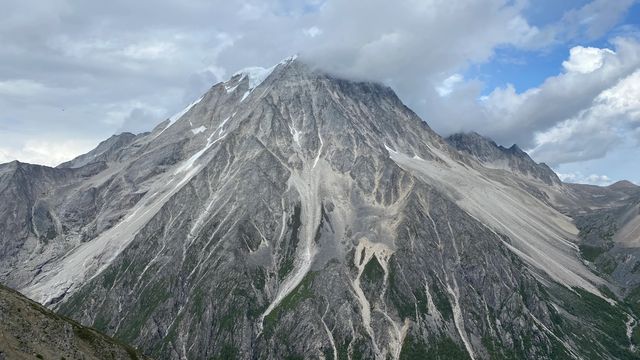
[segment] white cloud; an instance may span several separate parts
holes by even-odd
[[[0,79],[21,79],[30,83],[0,85],[0,91],[22,93],[29,103],[0,95],[0,127],[20,123],[23,129],[53,133],[62,140],[61,128],[77,137],[105,138],[118,129],[150,128],[165,117],[153,118],[157,112],[135,105],[141,103],[170,113],[184,106],[226,75],[246,66],[268,66],[295,52],[334,73],[356,78],[383,81],[394,88],[402,99],[438,131],[479,130],[500,140],[534,145],[534,133],[548,130],[562,121],[572,118],[589,106],[595,96],[629,73],[630,57],[619,43],[615,48],[616,54],[605,54],[601,67],[587,74],[571,71],[550,79],[540,87],[519,93],[509,86],[496,90],[479,105],[477,101],[483,86],[476,78],[458,81],[455,76],[443,84],[443,74],[462,74],[471,65],[491,61],[496,48],[541,49],[567,39],[590,37],[611,27],[631,3],[627,0],[611,3],[600,0],[565,14],[564,22],[542,27],[533,26],[525,16],[529,1],[493,0],[473,0],[435,1],[406,0],[391,2],[380,0],[309,0],[298,2],[272,0],[233,2],[219,0],[205,1],[137,1],[135,6],[119,0],[108,3],[52,0],[45,5],[35,0],[5,0],[0,18]],[[25,142],[33,136],[24,130],[12,132],[13,138]],[[0,132],[0,144],[6,143],[9,135]]]
[[[585,184],[595,185],[602,186],[606,186],[611,185],[614,181],[606,175],[593,174],[585,176],[578,172],[574,173],[557,173],[558,177],[564,182],[572,183]]]
[[[519,93],[510,85],[496,89],[483,100],[476,112],[482,116],[460,120],[465,130],[484,129],[485,135],[492,137],[500,143],[518,143],[524,148],[532,148],[540,144],[540,133],[552,131],[558,135],[573,121],[583,125],[586,111],[592,107],[598,96],[635,72],[640,66],[640,43],[631,38],[618,38],[612,41],[616,52],[603,49],[597,52],[602,62],[596,70],[592,65],[589,72],[569,71],[547,78],[541,85]],[[577,66],[578,62],[575,51],[568,61]],[[583,64],[581,69],[585,70],[587,66]],[[600,111],[607,106],[602,105]],[[592,122],[599,122],[594,118]]]
[[[600,93],[593,101],[589,107],[583,110],[576,116],[566,120],[547,130],[537,133],[535,137],[536,146],[531,152],[532,156],[538,160],[554,164],[587,160],[602,157],[614,147],[621,144],[634,136],[640,127],[640,69],[621,80],[616,84]]]
[[[316,38],[315,37],[320,35],[323,33],[322,29],[319,28],[315,26],[313,26],[303,30],[304,34],[312,38]]]
[[[561,22],[562,28],[556,30],[559,34],[565,38],[574,38],[590,40],[595,39],[603,35],[620,20],[627,10],[637,0],[594,0],[580,8],[571,10],[564,15]]]
[[[456,85],[460,83],[464,80],[463,76],[459,74],[453,74],[444,80],[440,85],[436,87],[436,90],[440,96],[446,96],[450,94],[453,90]]]
[[[135,44],[129,45],[122,51],[123,55],[129,58],[137,60],[156,60],[173,56],[177,51],[176,45],[170,42],[160,41],[154,41],[154,42],[139,44]]]
[[[267,5],[263,4],[256,4],[245,2],[242,6],[240,10],[238,11],[238,15],[242,18],[246,20],[259,20],[268,10]]]
[[[18,148],[12,148],[0,147],[0,163],[4,163],[16,160],[23,162],[52,166],[56,166],[61,163],[70,160],[80,154],[87,152],[97,145],[96,141],[84,140],[68,140],[52,141],[41,139],[30,139],[25,141],[22,147]]]
[[[585,74],[590,73],[602,67],[605,56],[609,54],[613,55],[615,54],[612,50],[589,47],[576,46],[570,49],[570,58],[562,63],[563,67],[568,71],[581,73]]]
[[[18,79],[12,80],[0,81],[0,95],[11,96],[26,97],[38,95],[46,91],[46,87],[45,85],[35,81],[26,79]]]

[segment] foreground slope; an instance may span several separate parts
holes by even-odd
[[[15,250],[4,257],[3,280],[65,314],[136,345],[158,358],[184,359],[215,358],[422,358],[462,359],[515,358],[633,358],[634,348],[626,328],[636,323],[630,309],[613,301],[604,289],[605,281],[590,271],[578,258],[578,228],[525,180],[502,169],[488,167],[472,155],[457,151],[400,102],[391,89],[380,85],[339,80],[295,60],[287,60],[270,69],[240,72],[227,82],[215,85],[201,98],[148,134],[107,141],[94,151],[97,162],[86,156],[45,172],[68,177],[54,183],[35,176],[38,189],[48,183],[41,195],[12,190],[4,194],[26,219],[21,241],[13,241]],[[43,239],[40,222],[34,218],[50,219],[56,234]],[[13,168],[7,168],[6,189],[21,189]],[[35,218],[35,205],[21,205],[14,197],[21,196],[47,210]]]
[[[12,290],[0,285],[0,358],[5,359],[116,359],[143,359],[146,358],[134,349],[71,320],[55,314],[49,310]]]

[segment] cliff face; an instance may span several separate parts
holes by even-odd
[[[0,228],[16,250],[2,258],[2,280],[58,311],[133,344],[153,356],[170,359],[237,358],[278,359],[292,357],[335,359],[378,358],[527,358],[550,359],[580,357],[620,358],[633,355],[626,331],[627,312],[602,293],[606,281],[590,272],[577,255],[578,229],[534,185],[556,188],[553,177],[523,181],[522,173],[496,170],[467,152],[452,147],[403,104],[390,89],[381,85],[340,80],[290,58],[270,69],[245,71],[215,86],[195,102],[148,134],[105,142],[93,152],[99,160],[86,155],[53,170],[55,182],[40,174],[29,178],[47,191],[24,196],[29,205],[15,199],[19,191],[4,193],[3,198],[22,211],[15,216],[32,227]],[[22,229],[21,241],[10,235]],[[522,155],[513,153],[525,165]]]

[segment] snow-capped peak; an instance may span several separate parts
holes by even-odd
[[[251,91],[257,87],[280,65],[284,65],[289,63],[297,59],[297,55],[293,55],[284,59],[277,64],[269,68],[257,67],[248,67],[241,70],[233,74],[234,77],[240,75],[243,77],[241,78],[247,77],[249,81],[248,91]]]

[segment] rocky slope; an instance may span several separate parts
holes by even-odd
[[[453,147],[400,102],[392,90],[382,85],[337,79],[290,58],[270,69],[248,69],[213,87],[199,99],[148,134],[112,138],[91,153],[54,169],[14,163],[0,166],[1,212],[7,216],[0,226],[3,244],[12,250],[2,254],[0,280],[60,312],[138,346],[150,355],[165,359],[238,358],[406,359],[435,357],[443,359],[536,358],[635,358],[632,328],[636,322],[633,310],[606,290],[607,281],[593,273],[578,257],[579,229],[553,203],[570,193],[549,174],[544,178],[530,168],[521,152],[506,150],[521,172],[487,166],[487,159]],[[566,204],[579,202],[574,196]]]
[[[628,182],[619,182],[607,187],[597,187],[585,185],[571,184],[567,185],[584,199],[583,203],[587,208],[582,207],[577,209],[573,215],[576,225],[579,229],[580,247],[582,256],[594,265],[596,269],[607,276],[611,276],[612,280],[619,285],[624,294],[635,293],[635,296],[640,298],[640,257],[640,187]]]
[[[129,359],[134,360],[147,358],[136,350],[102,334],[92,329],[83,326],[67,318],[58,315],[12,290],[0,285],[0,359]]]
[[[515,144],[509,148],[498,145],[491,140],[477,133],[460,133],[451,135],[446,138],[447,142],[458,150],[467,153],[471,155],[482,163],[484,167],[495,169],[501,169],[513,174],[517,174],[543,181],[547,185],[559,185],[561,182],[557,175],[544,163],[539,164],[534,162],[527,153],[523,151]]]
[[[579,231],[578,242],[583,259],[592,263],[592,267],[617,285],[623,295],[634,291],[640,283],[640,213],[640,187],[628,181],[621,181],[606,187],[580,184],[562,183],[551,169],[544,164],[537,164],[525,153],[518,149],[516,145],[508,149],[498,145],[494,142],[476,133],[454,134],[447,138],[447,142],[459,150],[469,154],[479,161],[486,167],[505,171],[522,179],[524,188],[533,189],[532,193],[572,218]]]

